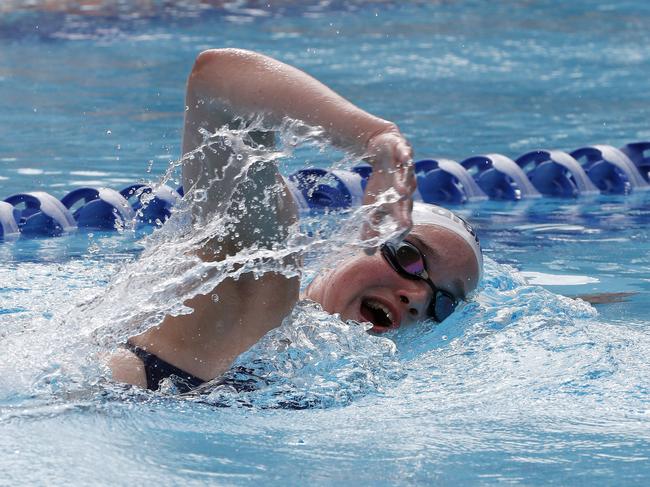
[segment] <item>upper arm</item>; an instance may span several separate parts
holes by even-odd
[[[187,105],[183,136],[183,186],[190,195],[204,192],[202,196],[193,198],[193,212],[195,220],[223,217],[228,227],[228,234],[219,236],[219,245],[207,240],[204,256],[217,260],[255,244],[265,249],[286,239],[289,226],[295,222],[297,211],[290,193],[274,162],[268,158],[253,154],[253,149],[244,143],[242,136],[227,130],[240,127],[250,115],[246,106],[239,106],[232,90],[237,90],[234,73],[243,56],[254,56],[251,52],[235,50],[212,50],[199,54],[188,81],[186,100]],[[253,140],[272,149],[273,137],[270,133],[252,132]],[[206,134],[212,134],[224,128],[221,134],[206,138]]]
[[[109,358],[107,364],[111,371],[113,380],[124,383],[135,385],[143,388],[147,388],[147,381],[143,361],[134,354],[128,350],[120,348],[113,352]]]

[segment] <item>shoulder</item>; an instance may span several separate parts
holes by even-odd
[[[124,383],[135,385],[143,388],[147,388],[147,382],[144,364],[140,358],[139,358],[129,350],[120,348],[111,354],[107,361],[107,364],[111,371],[113,380]]]

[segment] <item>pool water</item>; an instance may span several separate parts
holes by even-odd
[[[147,237],[141,232],[75,234],[58,238],[0,242],[0,464],[6,484],[130,484],[323,485],[498,484],[646,485],[650,476],[650,229],[650,193],[620,196],[479,203],[456,208],[476,225],[486,254],[486,273],[478,296],[440,326],[428,323],[379,338],[301,302],[290,321],[237,360],[269,379],[250,392],[221,391],[190,398],[134,391],[107,382],[95,356],[117,344],[139,313],[153,313],[178,256],[168,252],[165,266],[155,259],[157,246],[174,235],[171,228]],[[258,50],[308,71],[363,108],[396,122],[413,143],[417,158],[444,157],[460,160],[474,154],[497,152],[513,157],[538,148],[571,150],[594,142],[615,145],[650,139],[649,40],[650,5],[638,0],[617,2],[354,2],[229,2],[213,7],[197,2],[152,2],[147,9],[125,2],[77,15],[0,6],[0,196],[39,189],[60,197],[79,185],[122,187],[137,181],[158,181],[179,156],[185,80],[197,53],[206,48],[230,46]],[[342,155],[308,143],[280,162],[286,174],[307,165],[329,166]],[[632,292],[624,301],[592,307],[572,295]],[[347,244],[344,218],[327,221],[335,247]]]

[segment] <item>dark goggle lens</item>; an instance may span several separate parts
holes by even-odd
[[[450,316],[455,310],[459,302],[446,292],[437,289],[433,283],[427,278],[422,275],[426,272],[424,258],[418,248],[407,242],[403,242],[396,247],[385,243],[382,248],[382,252],[384,256],[398,272],[409,275],[413,278],[417,278],[425,280],[432,288],[434,293],[434,298],[428,308],[428,315],[436,321],[441,322]]]
[[[419,276],[425,269],[422,255],[418,249],[407,243],[402,243],[395,251],[395,256],[397,261],[404,271],[415,276]]]
[[[438,292],[433,303],[431,303],[430,310],[430,315],[439,322],[442,322],[454,312],[458,304],[456,300],[452,297],[442,292]]]

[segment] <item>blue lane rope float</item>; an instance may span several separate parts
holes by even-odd
[[[179,192],[164,185],[154,188],[152,186],[143,184],[134,184],[121,190],[119,194],[127,200],[134,200],[132,207],[138,222],[153,225],[160,225],[166,221],[171,214],[172,208],[182,197]]]
[[[603,193],[626,194],[634,190],[648,189],[648,184],[643,178],[637,167],[624,152],[609,145],[595,145],[577,149],[571,153],[571,156],[580,161],[588,176]]]
[[[633,161],[642,176],[646,182],[650,183],[650,142],[638,142],[636,143],[630,143],[621,148],[621,152],[626,155],[629,159]]]
[[[21,234],[28,236],[57,236],[76,228],[76,221],[64,204],[53,196],[45,192],[38,191],[36,192],[15,194],[3,200],[20,210],[17,219]]]
[[[296,172],[285,178],[295,200],[301,210],[318,209],[341,209],[362,204],[364,186],[362,176],[352,171],[336,170],[327,170],[316,168],[308,168]]]
[[[526,173],[531,182],[543,196],[570,197],[574,198],[580,195],[596,194],[600,192],[592,182],[578,161],[569,154],[558,150],[538,150],[520,156],[516,162]]]
[[[9,203],[0,200],[0,238],[4,238],[19,235],[20,232],[18,224],[18,220],[20,219],[20,211]]]
[[[508,200],[517,200],[527,198],[537,198],[541,196],[522,169],[512,160],[502,154],[489,154],[471,157],[461,162],[462,166],[469,171],[480,187],[491,199]]]
[[[650,190],[650,142],[633,142],[619,149],[606,145],[585,146],[569,153],[558,150],[540,150],[529,152],[514,160],[500,154],[488,154],[469,157],[460,163],[449,159],[425,159],[415,162],[417,188],[414,199],[433,204],[461,204],[488,199],[516,200],[546,196],[573,198],[593,194],[625,194],[635,191]],[[15,194],[0,202],[0,239],[9,239],[16,236],[56,236],[80,228],[107,230],[116,229],[133,222],[139,225],[160,226],[169,218],[175,205],[184,195],[183,188],[155,187],[143,184],[133,184],[118,192],[112,189],[83,187],[73,190],[60,200],[42,191]],[[360,205],[367,181],[373,171],[371,166],[363,164],[349,170],[329,170],[314,168],[299,170],[284,179],[302,211],[338,210]]]
[[[417,183],[417,190],[414,198],[427,203],[444,202],[454,204],[461,204],[474,201],[487,200],[488,196],[473,178],[467,169],[455,161],[447,159],[428,159],[415,162],[415,168]]]
[[[116,228],[119,220],[124,224],[134,218],[135,214],[134,210],[125,197],[115,190],[107,188],[101,188],[97,189],[88,187],[83,187],[72,191],[62,198],[61,201],[66,208],[71,209],[80,201],[85,202],[72,214],[79,228],[83,228],[107,230]]]

